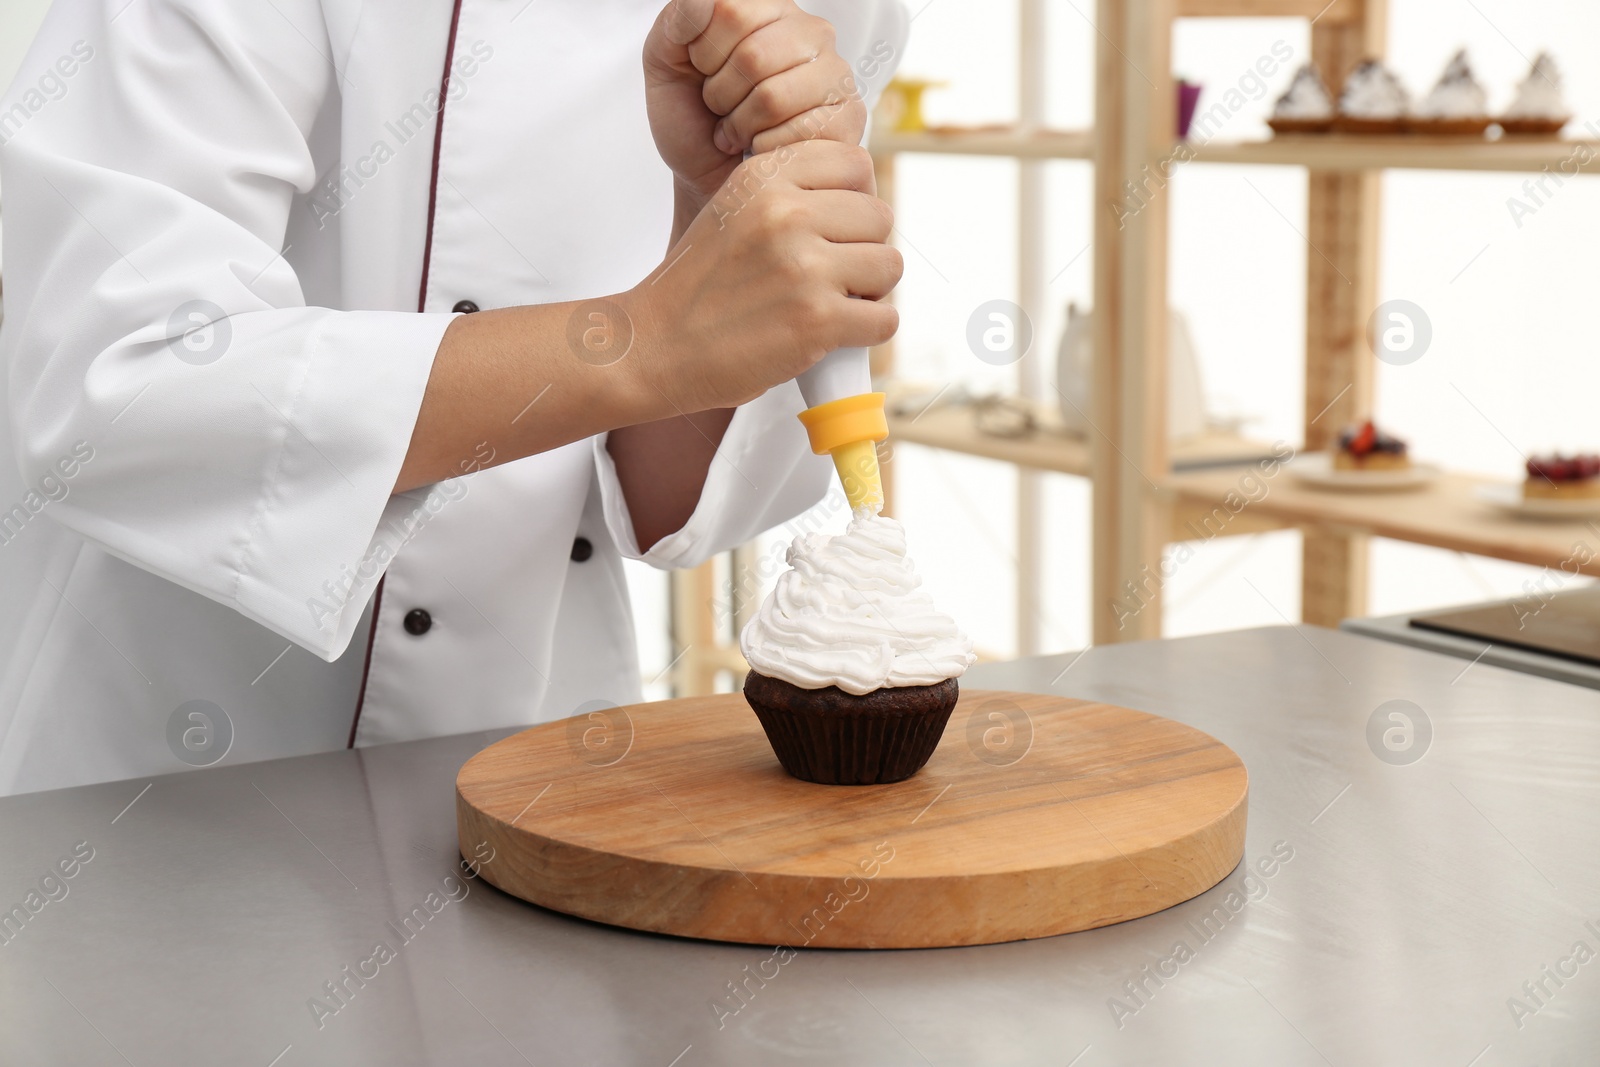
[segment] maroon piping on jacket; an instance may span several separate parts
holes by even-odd
[[[439,181],[446,106],[463,0],[454,0],[441,80],[435,138],[431,167],[425,244],[417,311],[422,314],[426,309]],[[380,615],[385,576],[376,586],[361,684],[346,748],[354,748],[371,669],[373,651]]]

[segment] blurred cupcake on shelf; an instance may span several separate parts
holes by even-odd
[[[1335,109],[1332,97],[1315,65],[1307,63],[1297,71],[1287,91],[1278,99],[1268,124],[1276,133],[1321,133],[1333,128],[1335,116]]]
[[[1488,113],[1487,92],[1474,76],[1466,51],[1462,48],[1450,61],[1438,82],[1417,107],[1411,122],[1411,129],[1424,134],[1454,136],[1482,136],[1493,121]]]
[[[1410,95],[1397,76],[1377,60],[1365,60],[1351,72],[1344,84],[1333,126],[1340,132],[1363,134],[1390,134],[1404,131],[1410,109]]]
[[[1536,58],[1528,75],[1518,88],[1516,96],[1507,111],[1498,121],[1505,134],[1516,136],[1556,136],[1570,122],[1572,115],[1564,97],[1561,73],[1552,56],[1546,52]]]

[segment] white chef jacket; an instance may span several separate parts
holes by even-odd
[[[622,557],[666,567],[692,567],[813,505],[830,485],[830,466],[807,449],[792,382],[737,411],[689,521],[642,553],[602,436],[481,471],[464,456],[461,478],[391,497],[441,336],[465,301],[485,309],[596,297],[633,287],[663,260],[671,230],[671,183],[647,127],[640,54],[659,0],[78,0],[54,7],[0,110],[5,262],[0,487],[0,794],[159,773],[220,759],[236,762],[559,719],[589,701],[636,702],[641,690]],[[898,0],[809,0],[838,25],[841,50],[871,93],[882,88],[903,50],[909,22]],[[184,759],[174,739],[193,722],[208,756]]]

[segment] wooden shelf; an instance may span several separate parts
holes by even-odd
[[[1092,160],[1094,151],[1092,134],[1086,131],[1041,130],[1026,134],[1017,129],[980,130],[966,131],[902,133],[891,131],[875,131],[870,143],[872,153],[879,156],[901,153],[949,154],[1025,159],[1057,159]]]
[[[917,415],[889,415],[890,442],[920,445],[1009,463],[1029,469],[1087,477],[1090,473],[1090,441],[1069,433],[1054,413],[1042,407],[1036,412],[1037,428],[1022,437],[1001,437],[978,430],[972,408],[964,405],[944,405]],[[1272,454],[1272,446],[1235,435],[1218,433],[1174,442],[1170,452],[1175,469],[1189,469],[1248,461]]]
[[[1176,13],[1177,17],[1281,18],[1298,17],[1331,23],[1351,22],[1360,18],[1362,12],[1360,4],[1354,0],[1238,0],[1177,0]]]
[[[1484,139],[1407,136],[1355,136],[1335,134],[1313,135],[1281,135],[1267,141],[1191,144],[1195,162],[1265,165],[1295,165],[1323,171],[1357,171],[1387,169],[1455,170],[1502,172],[1538,172],[1548,168],[1564,179],[1583,172],[1582,164],[1587,163],[1589,173],[1600,169],[1600,141],[1523,138]]]
[[[1032,469],[1087,477],[1090,470],[1089,444],[1086,439],[1068,434],[1060,425],[1040,428],[1023,437],[1009,438],[981,432],[976,428],[973,409],[965,406],[940,406],[916,416],[889,415],[890,443],[916,444],[1014,464]]]
[[[1315,135],[1282,135],[1264,141],[1187,143],[1196,163],[1301,166],[1318,171],[1351,172],[1390,169],[1452,170],[1492,172],[1539,172],[1548,168],[1562,178],[1600,170],[1600,141],[1533,138],[1463,138],[1323,134]],[[1028,135],[1016,130],[981,130],[909,133],[879,132],[871,139],[871,151],[879,157],[904,153],[982,156],[1002,158],[1092,160],[1095,141],[1090,131],[1039,131]]]
[[[1581,566],[1573,557],[1576,544],[1600,545],[1600,525],[1576,521],[1547,522],[1519,519],[1501,513],[1474,495],[1475,488],[1490,481],[1459,474],[1446,474],[1427,489],[1399,492],[1352,492],[1315,489],[1298,482],[1288,470],[1282,468],[1267,484],[1266,495],[1239,513],[1293,525],[1341,533],[1367,534],[1533,565],[1559,568],[1565,563],[1569,570],[1600,577],[1600,553],[1583,553],[1594,558]],[[1186,504],[1198,505],[1203,513],[1221,505],[1229,493],[1246,496],[1240,485],[1245,469],[1216,469],[1171,475],[1164,484]]]

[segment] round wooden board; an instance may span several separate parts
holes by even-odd
[[[480,875],[507,893],[557,911],[623,927],[714,940],[789,947],[900,948],[971,945],[1041,937],[1107,925],[1171,907],[1216,885],[1243,856],[1249,776],[1235,752],[1200,731],[1164,718],[1113,706],[1025,693],[964,690],[938,749],[925,769],[906,782],[880,786],[820,786],[790,778],[777,763],[755,716],[739,694],[639,704],[535,727],[488,747],[465,764],[457,779],[458,828],[463,856],[490,856]]]

